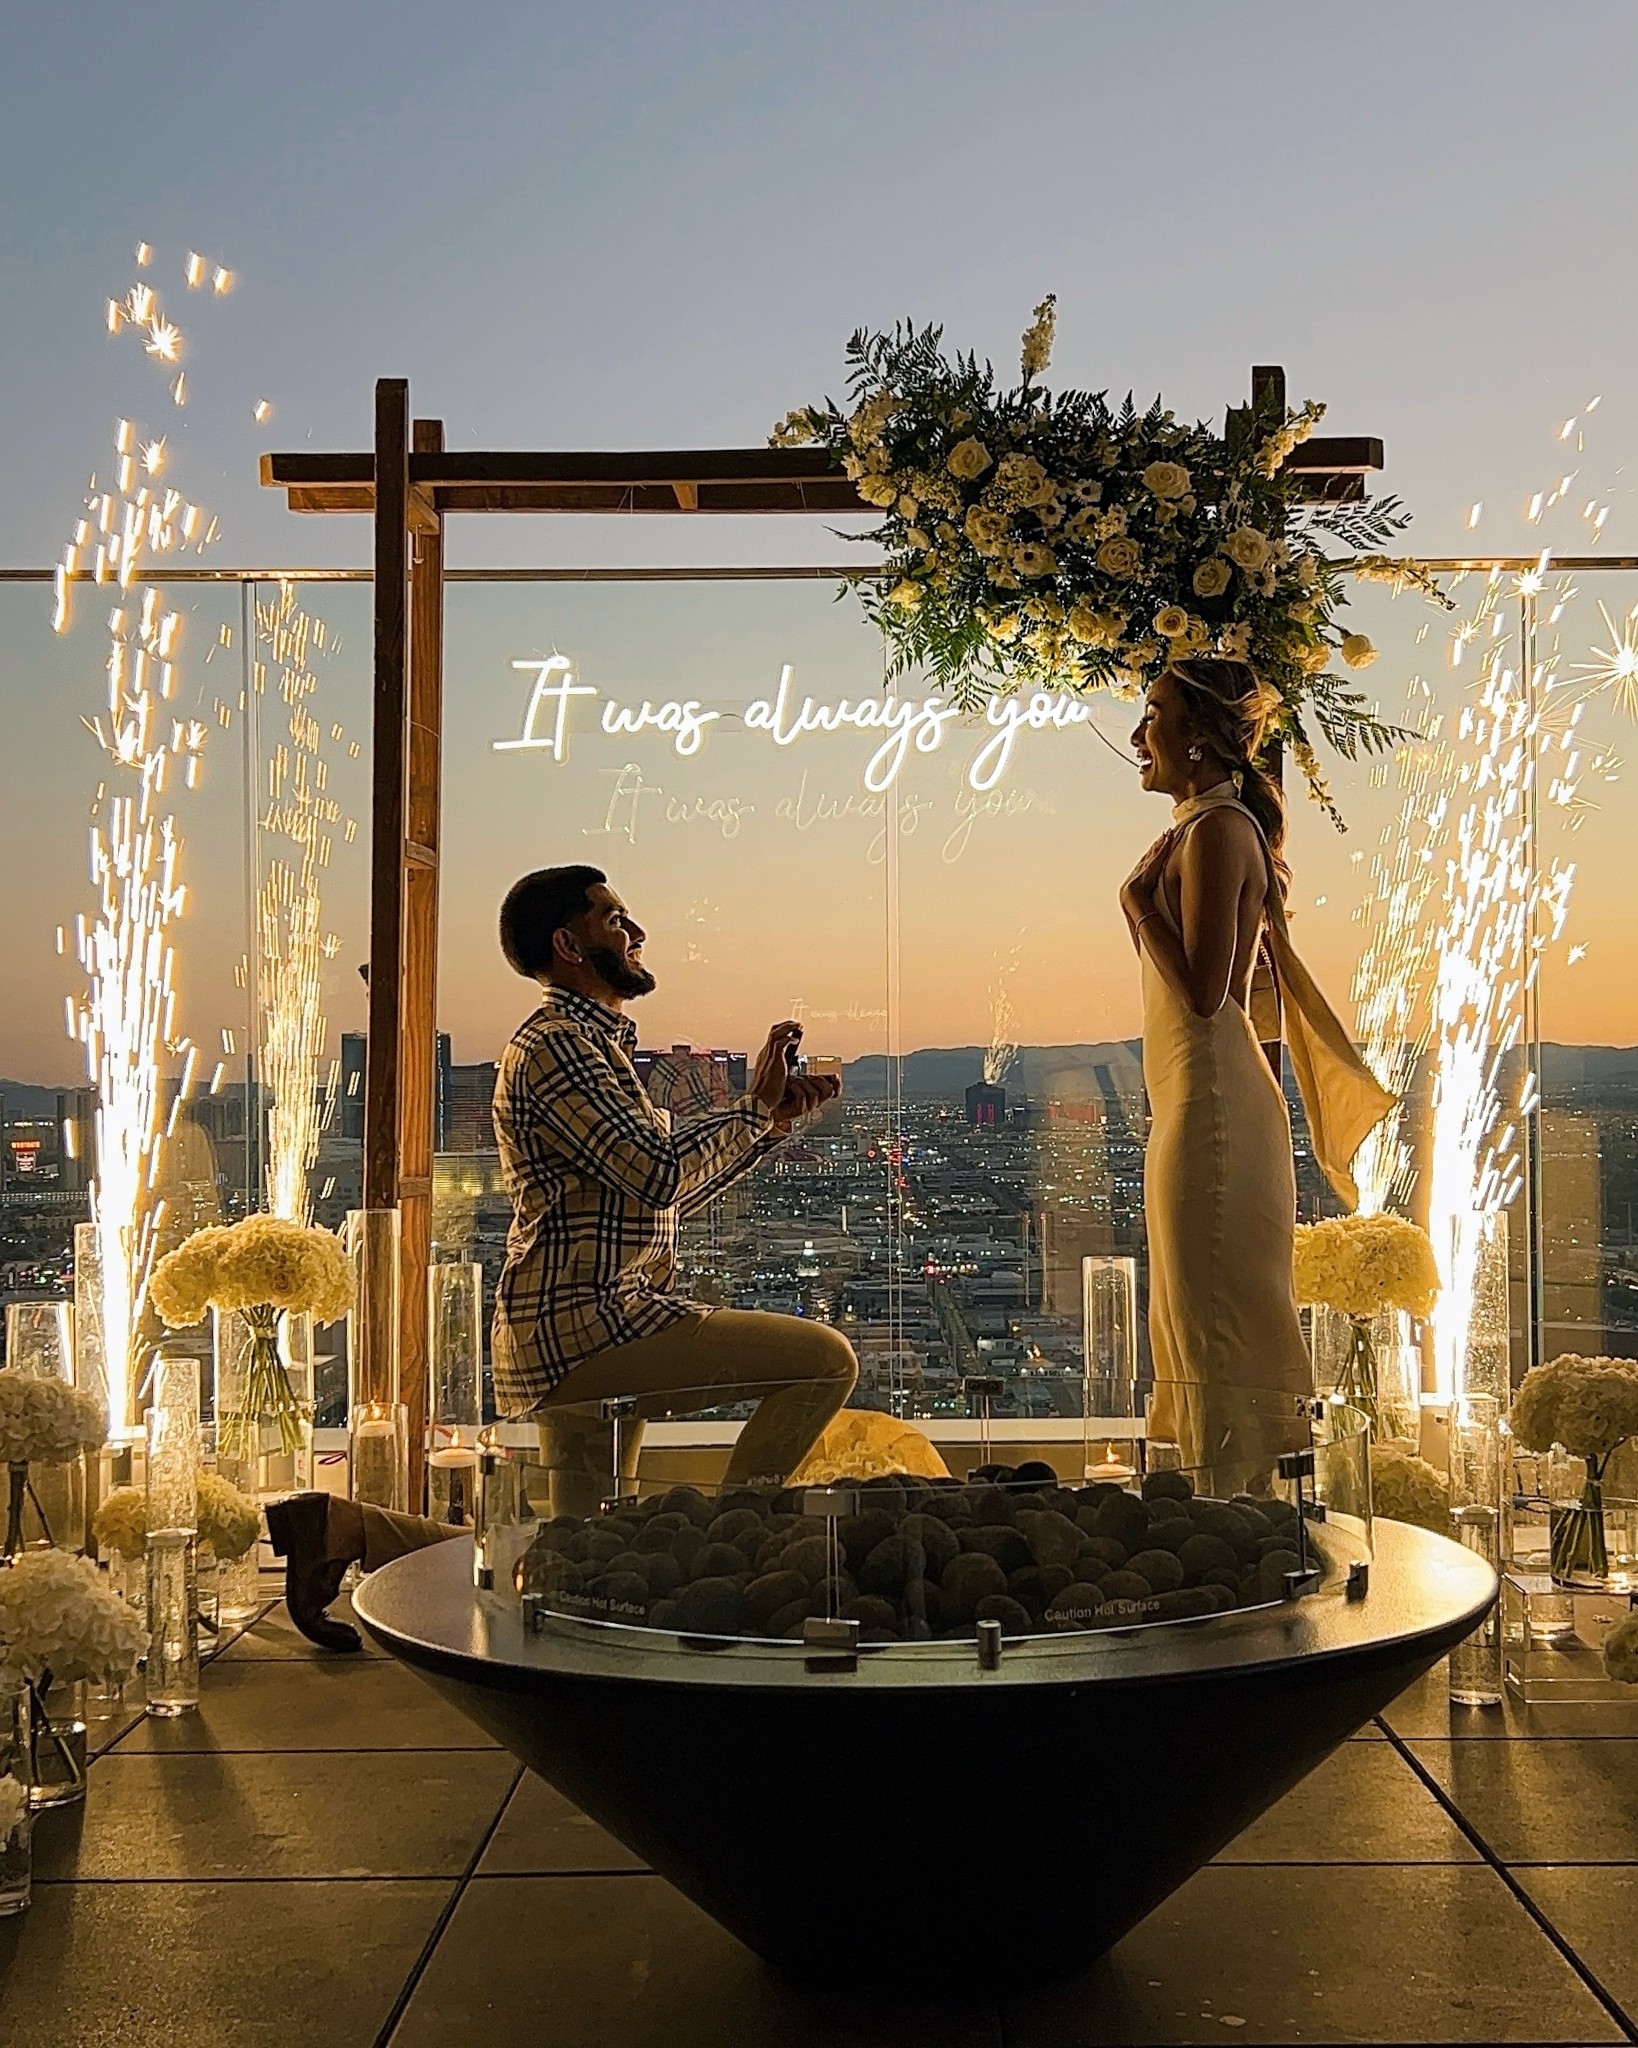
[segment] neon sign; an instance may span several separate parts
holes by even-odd
[[[912,751],[928,756],[942,749],[951,727],[989,732],[966,766],[967,786],[979,793],[991,792],[1008,769],[1020,733],[1062,730],[1090,722],[1090,708],[1082,701],[1055,693],[991,700],[982,716],[964,713],[940,699],[910,700],[895,695],[828,701],[793,697],[794,667],[785,663],[774,696],[753,701],[740,714],[709,708],[696,698],[627,704],[577,680],[573,659],[558,655],[512,661],[511,668],[534,677],[518,736],[491,742],[492,751],[541,751],[560,763],[568,761],[575,700],[603,698],[597,724],[607,737],[634,736],[647,730],[666,737],[679,758],[699,754],[712,724],[727,721],[787,749],[809,737],[851,731],[880,739],[862,768],[864,787],[877,796],[894,787]]]

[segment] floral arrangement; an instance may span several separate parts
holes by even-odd
[[[261,1308],[312,1314],[321,1321],[334,1321],[352,1305],[352,1272],[342,1245],[332,1232],[267,1215],[253,1215],[232,1226],[211,1226],[195,1232],[156,1265],[150,1282],[149,1297],[169,1328],[180,1328],[199,1322],[208,1308],[239,1312]]]
[[[97,1398],[62,1381],[13,1370],[0,1370],[0,1462],[25,1465],[30,1463],[63,1464],[78,1458],[84,1450],[100,1446],[106,1438],[107,1410]]]
[[[1550,1504],[1552,1569],[1554,1576],[1569,1581],[1603,1578],[1609,1568],[1604,1526],[1602,1484],[1610,1456],[1625,1440],[1638,1435],[1638,1360],[1568,1354],[1530,1369],[1513,1399],[1509,1419],[1514,1437],[1524,1449],[1544,1454],[1557,1446],[1586,1463],[1580,1503],[1572,1505]]]
[[[1603,1641],[1603,1660],[1606,1673],[1610,1679],[1620,1683],[1638,1685],[1638,1610],[1631,1612],[1609,1630]]]
[[[1057,316],[1050,296],[1023,337],[1020,385],[1001,390],[991,363],[944,354],[942,328],[899,325],[889,333],[856,332],[847,347],[849,404],[797,408],[773,429],[772,445],[828,447],[883,522],[866,538],[887,549],[886,575],[860,585],[865,609],[888,639],[891,676],[918,667],[966,708],[1022,687],[1137,694],[1180,655],[1211,653],[1248,662],[1277,698],[1269,736],[1290,746],[1317,797],[1329,804],[1309,739],[1308,718],[1344,756],[1388,748],[1401,736],[1367,711],[1362,694],[1328,671],[1333,657],[1361,669],[1376,657],[1368,637],[1339,628],[1345,573],[1421,587],[1444,602],[1427,571],[1377,552],[1408,521],[1393,498],[1307,506],[1283,463],[1321,420],[1323,407],[1231,409],[1224,431],[1182,424],[1157,401],[1144,414],[1099,392],[1050,391],[1039,381],[1049,364]]]
[[[31,1551],[0,1572],[0,1679],[39,1685],[45,1681],[115,1683],[131,1677],[146,1640],[142,1620],[107,1587],[93,1562],[58,1549]]]
[[[9,1843],[28,1813],[28,1789],[13,1774],[0,1775],[0,1848]]]
[[[207,1468],[198,1477],[198,1536],[219,1560],[231,1562],[243,1558],[257,1542],[260,1532],[260,1515],[256,1503],[218,1473]],[[144,1555],[147,1536],[147,1505],[145,1492],[132,1486],[111,1490],[93,1516],[93,1531],[100,1547],[131,1561]]]
[[[163,1320],[173,1329],[199,1322],[208,1307],[242,1316],[252,1339],[245,1387],[235,1393],[235,1406],[218,1416],[221,1455],[248,1462],[257,1455],[262,1421],[274,1425],[283,1452],[299,1449],[304,1410],[279,1354],[278,1318],[288,1312],[311,1314],[323,1322],[336,1320],[352,1306],[352,1270],[340,1241],[329,1231],[268,1215],[253,1215],[232,1226],[210,1226],[195,1232],[155,1266],[148,1293]]]
[[[1338,1381],[1338,1391],[1366,1413],[1378,1437],[1404,1426],[1400,1416],[1385,1416],[1379,1393],[1378,1364],[1371,1321],[1384,1312],[1396,1311],[1422,1316],[1431,1313],[1439,1289],[1439,1277],[1431,1243],[1425,1231],[1405,1218],[1385,1213],[1330,1218],[1295,1228],[1293,1262],[1294,1291],[1300,1303],[1325,1307],[1350,1320],[1349,1352]]]
[[[1374,1512],[1387,1519],[1409,1523],[1442,1535],[1449,1532],[1450,1494],[1448,1478],[1424,1459],[1392,1444],[1376,1444],[1370,1448],[1370,1465]]]

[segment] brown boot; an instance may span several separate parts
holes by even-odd
[[[357,1652],[362,1648],[358,1631],[349,1624],[331,1619],[324,1610],[338,1597],[345,1572],[354,1557],[334,1554],[347,1548],[332,1536],[329,1494],[318,1492],[296,1495],[268,1506],[265,1511],[273,1552],[286,1560],[285,1600],[292,1622],[306,1638],[321,1648],[338,1652]]]

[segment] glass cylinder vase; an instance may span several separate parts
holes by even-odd
[[[197,1708],[199,1689],[196,1564],[199,1451],[199,1376],[197,1360],[162,1353],[155,1364],[148,1420],[147,1467],[148,1528],[146,1554],[149,1633],[146,1676],[147,1710],[152,1717],[170,1718]]]
[[[25,1912],[32,1900],[31,1816],[26,1784],[15,1772],[15,1751],[0,1724],[0,1920]]]
[[[86,1495],[87,1464],[83,1454],[59,1464],[13,1462],[4,1468],[5,1491],[3,1521],[0,1527],[0,1555],[11,1557],[29,1549],[56,1547],[82,1554],[85,1548],[87,1528]]]
[[[400,1273],[401,1221],[397,1209],[365,1209],[348,1212],[344,1236],[354,1281],[354,1303],[348,1317],[349,1418],[353,1436],[351,1468],[354,1499],[401,1511],[408,1509],[408,1417],[400,1398]]]
[[[36,1810],[74,1803],[84,1799],[89,1747],[86,1690],[83,1681],[70,1684],[54,1683],[47,1689],[26,1685],[21,1698],[27,1725],[27,1777],[29,1804]]]
[[[357,1501],[401,1512],[408,1511],[409,1414],[404,1404],[371,1402],[357,1405],[351,1414],[351,1495]]]
[[[1503,1556],[1503,1483],[1504,1449],[1501,1401],[1486,1395],[1465,1396],[1453,1405],[1450,1417],[1451,1524],[1453,1537],[1485,1560],[1500,1577]],[[1499,1602],[1475,1631],[1449,1653],[1449,1691],[1452,1704],[1467,1707],[1499,1706],[1503,1697],[1503,1643]]]
[[[261,1307],[244,1311],[214,1311],[216,1464],[222,1476],[253,1500],[275,1499],[310,1486],[312,1431],[312,1319]]]
[[[66,1299],[11,1302],[6,1307],[6,1368],[74,1384],[73,1310]]]
[[[1550,1573],[1556,1585],[1600,1592],[1610,1585],[1610,1560],[1604,1488],[1606,1460],[1575,1457],[1556,1444],[1548,1462],[1548,1493]]]
[[[1320,1303],[1310,1308],[1310,1344],[1316,1395],[1328,1399],[1334,1395],[1363,1412],[1371,1422],[1373,1441],[1416,1444],[1419,1438],[1421,1355],[1411,1336],[1410,1317],[1392,1308],[1368,1317],[1350,1316]]]
[[[459,1526],[474,1520],[478,1465],[477,1438],[481,1420],[482,1317],[482,1268],[474,1262],[432,1264],[427,1273],[428,1307],[429,1423],[427,1469],[428,1513],[435,1520]]]
[[[1136,1262],[1132,1257],[1095,1255],[1082,1258],[1083,1360],[1083,1470],[1087,1480],[1107,1480],[1123,1486],[1135,1476],[1137,1395]]]
[[[74,1384],[107,1402],[108,1390],[101,1279],[101,1256],[98,1227],[94,1222],[82,1222],[74,1227]]]

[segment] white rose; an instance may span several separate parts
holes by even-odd
[[[1360,669],[1367,667],[1375,661],[1378,652],[1368,637],[1363,634],[1356,633],[1345,636],[1341,644],[1342,659],[1349,668]]]
[[[1153,496],[1162,500],[1180,499],[1189,491],[1191,478],[1188,471],[1183,465],[1169,461],[1157,461],[1149,464],[1142,473],[1143,483]]]
[[[1141,551],[1135,541],[1123,535],[1118,535],[1105,540],[1098,550],[1095,558],[1097,565],[1107,574],[1127,579],[1137,574],[1142,564]]]
[[[1223,552],[1238,566],[1247,571],[1260,569],[1268,557],[1269,545],[1267,538],[1255,528],[1241,527],[1229,535],[1223,545]]]
[[[1165,639],[1178,639],[1187,635],[1189,627],[1189,617],[1182,607],[1175,605],[1166,605],[1156,611],[1153,621],[1153,629]]]
[[[982,474],[990,465],[992,457],[983,443],[972,436],[955,444],[946,460],[946,466],[951,474],[963,480],[970,480]]]
[[[1208,598],[1218,596],[1227,588],[1231,572],[1228,564],[1219,557],[1211,557],[1199,564],[1194,573],[1192,581],[1194,591],[1199,597]]]

